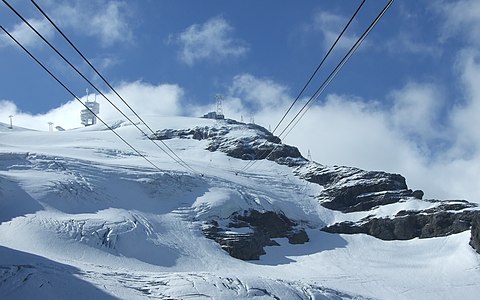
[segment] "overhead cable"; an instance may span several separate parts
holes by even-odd
[[[381,11],[355,43],[345,55],[335,68],[300,110],[294,117],[287,125],[278,136],[283,139],[287,136],[298,123],[300,120],[311,107],[321,94],[335,77],[358,48],[367,36],[372,30],[394,2],[394,0],[390,0]],[[264,158],[267,159],[276,149],[281,144],[278,144],[270,150],[268,155]],[[251,164],[246,164],[248,165],[241,170],[245,171],[254,165],[258,160],[254,160]],[[282,136],[288,129],[288,132],[282,137]]]
[[[272,132],[272,135],[276,131],[288,114],[293,107],[299,99],[308,86],[315,76],[326,60],[336,45],[358,13],[364,4],[366,0],[363,0],[356,10],[334,42],[325,55],[312,74],[299,93],[295,99],[287,110],[282,117]]]
[[[304,105],[300,110],[294,117],[287,125],[279,135],[280,136],[285,133],[289,126],[296,120],[297,122],[290,128],[289,133],[298,122],[311,107],[313,104],[319,97],[330,83],[336,76],[350,58],[373,29],[383,16],[392,4],[393,4],[394,0],[390,0],[369,26],[357,40],[355,43],[345,55],[335,68],[315,92],[312,96]]]
[[[31,1],[34,5],[43,15],[60,34],[70,45],[82,58],[94,71],[103,81],[118,97],[130,110],[151,133],[151,134],[155,135],[155,133],[152,129],[139,115],[127,102],[117,91],[105,78],[93,65],[74,44],[53,21],[39,5],[33,0]],[[161,140],[159,141],[181,162],[190,169],[195,172],[191,167],[176,154],[174,150],[173,150],[164,142]]]
[[[110,126],[102,119],[91,109],[84,103],[57,77],[43,64],[27,49],[16,39],[0,24],[0,28],[20,47],[38,64],[58,83],[71,95],[79,102],[102,123],[111,131],[121,140],[140,156],[144,159],[157,170],[162,171],[159,167],[150,160],[143,154],[128,142],[121,136]]]
[[[135,127],[146,137],[150,140],[161,150],[176,162],[186,169],[195,173],[199,173],[195,170],[180,158],[176,154],[166,143],[161,140],[159,141],[163,144],[175,155],[173,156],[164,149],[152,139],[150,139],[146,133],[129,117],[123,112],[102,92],[87,78],[62,54],[40,33],[16,10],[5,0],[1,0],[28,26],[53,50],[73,69],[88,83],[106,100],[119,112]],[[155,133],[147,126],[154,135]],[[127,105],[131,110],[131,108],[127,103]],[[139,115],[135,113],[137,116]]]
[[[337,37],[325,55],[301,90],[297,96],[282,117],[274,129],[271,133],[274,134],[286,117],[296,103],[300,98],[317,73],[331,53],[336,46],[340,39],[346,31],[347,29],[355,18],[360,10],[363,6],[366,0],[363,0],[357,8],[351,17]],[[242,170],[247,170],[251,165],[255,164],[255,159],[247,163]],[[265,150],[260,153],[259,159],[260,158],[269,150]],[[271,152],[265,157],[267,158],[272,152]]]

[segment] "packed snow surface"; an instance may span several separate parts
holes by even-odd
[[[118,132],[161,170],[155,168],[101,125],[59,132],[46,132],[21,129],[11,130],[2,125],[0,132],[0,299],[141,299],[145,298],[168,299],[361,299],[366,298],[395,299],[477,299],[480,288],[480,256],[467,244],[471,233],[465,232],[447,237],[386,242],[366,235],[340,235],[321,232],[320,228],[335,221],[354,220],[367,216],[365,212],[345,214],[323,208],[314,197],[322,188],[294,175],[290,167],[263,160],[247,171],[243,170],[247,162],[205,149],[208,141],[191,139],[171,139],[164,142],[196,171],[185,168],[171,159],[133,126],[123,122],[109,122]],[[285,238],[276,239],[280,246],[269,246],[259,261],[243,261],[230,257],[217,243],[204,237],[201,230],[203,222],[228,217],[233,213],[249,209],[280,212],[306,227],[311,241],[300,245],[289,244]],[[153,116],[144,118],[153,129],[186,129],[198,126],[228,126],[221,121],[191,118]],[[380,216],[392,215],[402,209],[427,209],[429,204],[412,199],[399,204],[392,204],[370,212]],[[256,134],[239,126],[231,135],[242,136]]]

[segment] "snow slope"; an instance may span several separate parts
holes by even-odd
[[[1,130],[0,138],[0,299],[58,298],[83,299],[88,297],[134,299],[152,298],[169,299],[350,299],[374,298],[387,299],[476,299],[480,290],[480,257],[468,244],[469,232],[438,238],[385,242],[369,236],[329,234],[318,230],[328,223],[363,217],[362,213],[345,214],[322,207],[314,197],[322,188],[294,175],[290,167],[263,160],[244,172],[245,161],[205,150],[208,141],[176,138],[164,141],[197,172],[190,172],[168,157],[134,127],[122,122],[111,122],[115,130],[163,170],[158,171],[101,125],[60,132],[18,131]],[[282,238],[276,240],[281,246],[269,246],[259,261],[243,261],[231,257],[216,243],[202,235],[202,223],[212,218],[223,219],[235,212],[249,209],[282,212],[291,219],[306,226],[310,241],[301,245],[292,245]],[[144,118],[153,129],[186,129],[198,126],[226,126],[220,121],[193,118],[149,116]],[[429,207],[413,199],[401,204],[392,204],[377,210],[378,215],[389,215],[402,209]],[[239,126],[232,134],[239,136],[255,135],[250,129]]]

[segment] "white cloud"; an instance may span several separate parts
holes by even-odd
[[[181,101],[184,94],[183,89],[177,85],[171,84],[167,84],[153,85],[137,81],[132,83],[123,83],[120,87],[116,88],[119,93],[140,116],[147,115],[157,115],[161,116],[170,115],[177,115],[182,113]],[[108,119],[115,119],[122,116],[104,100],[102,100],[102,104],[105,108],[103,111],[103,115]],[[125,105],[110,92],[107,96],[113,102],[123,111],[128,111]],[[131,113],[127,113],[129,116]]]
[[[136,112],[141,116],[153,114],[156,115],[176,115],[181,113],[181,102],[183,95],[183,91],[178,85],[166,84],[154,85],[136,81],[138,82],[125,83],[116,88],[119,93]],[[66,129],[81,127],[80,118],[80,111],[85,108],[76,100],[74,99],[59,107],[51,110],[45,114],[33,115],[19,111],[13,102],[4,100],[0,101],[0,122],[9,123],[8,115],[13,115],[14,124],[17,126],[41,130],[48,130],[48,122],[53,122],[55,126],[61,126]],[[100,104],[100,117],[107,122],[124,119],[125,118],[102,97],[97,95],[97,100]],[[106,96],[129,117],[135,121],[137,120],[124,104],[112,93],[107,93]],[[89,95],[90,100],[94,100],[94,94]],[[86,102],[86,95],[80,99]]]
[[[329,94],[323,102],[313,106],[283,142],[299,147],[304,156],[310,150],[314,160],[327,165],[341,165],[354,166],[369,170],[380,170],[401,174],[405,176],[410,187],[414,189],[423,189],[427,197],[440,199],[461,198],[480,203],[480,184],[476,178],[480,178],[480,140],[478,115],[480,115],[480,90],[475,83],[480,80],[479,61],[466,53],[458,67],[462,75],[460,79],[466,86],[468,101],[462,106],[458,107],[448,115],[441,109],[444,102],[440,87],[432,83],[409,83],[388,95],[393,104],[390,108],[375,101],[362,99],[354,96]],[[270,79],[256,77],[248,73],[233,77],[224,105],[226,117],[240,120],[242,115],[245,122],[249,122],[252,114],[255,118],[255,122],[267,128],[275,126],[292,101],[288,88]],[[214,107],[200,106],[192,109],[192,115],[201,115]],[[433,152],[429,147],[439,141],[444,142],[446,146]],[[470,154],[465,156],[465,144],[468,140],[470,144]],[[301,104],[292,111],[297,112]],[[294,114],[289,114],[288,122]],[[302,105],[306,99],[300,99]]]
[[[341,32],[344,27],[347,23],[348,19],[342,16],[336,15],[332,13],[326,11],[322,11],[314,15],[313,22],[308,28],[309,30],[318,31],[322,33],[324,41],[324,46],[326,49],[330,48]],[[357,38],[355,35],[349,33],[352,29],[350,24],[350,26],[340,39],[336,47],[348,49],[356,42]]]
[[[238,57],[244,55],[249,50],[244,42],[238,39],[234,39],[231,35],[234,29],[223,17],[215,17],[202,24],[195,24],[190,26],[176,37],[169,37],[181,46],[180,55],[181,60],[188,65],[192,65],[201,60],[221,60],[230,57]]]
[[[385,44],[385,48],[390,52],[396,54],[402,54],[404,53],[418,55],[430,56],[438,58],[442,55],[442,49],[436,45],[429,43],[424,42],[418,38],[414,38],[412,34],[405,32],[401,32],[393,38],[386,41]]]
[[[444,104],[444,100],[437,86],[427,83],[423,84],[417,83],[408,83],[404,88],[392,92],[390,96],[394,104],[391,113],[391,121],[396,129],[410,137],[418,138],[420,140],[430,140],[439,138],[439,132],[440,126],[437,119]]]
[[[452,151],[451,156],[461,156],[468,158],[476,155],[480,157],[480,131],[477,129],[480,128],[480,75],[480,51],[471,49],[463,51],[459,56],[458,63],[459,75],[462,79],[464,95],[465,98],[463,102],[455,107],[451,115],[451,120],[456,133],[456,142],[455,147]]]
[[[229,92],[231,95],[235,95],[242,98],[242,100],[247,102],[250,107],[265,109],[274,107],[288,102],[290,99],[287,95],[287,88],[269,79],[259,79],[249,74],[242,74],[234,77]]]
[[[368,170],[382,170],[401,174],[405,176],[411,189],[424,189],[426,197],[439,199],[460,198],[480,202],[480,137],[478,132],[480,108],[480,88],[475,84],[480,77],[478,57],[467,51],[459,60],[460,81],[466,86],[465,103],[451,111],[441,135],[453,143],[432,157],[423,147],[422,140],[437,135],[435,121],[442,113],[435,107],[439,89],[433,84],[411,83],[390,94],[397,104],[387,108],[374,101],[369,101],[353,96],[330,94],[323,102],[313,106],[283,142],[297,146],[305,156],[310,149],[314,160],[324,164],[356,166]],[[240,120],[241,115],[247,123],[253,115],[257,124],[267,127],[276,125],[292,100],[287,87],[268,78],[258,78],[249,74],[241,74],[233,78],[224,103],[226,117]],[[184,92],[179,86],[168,84],[151,85],[140,81],[118,85],[117,90],[142,117],[150,114],[161,115],[176,115],[186,113],[182,105]],[[80,127],[79,112],[83,107],[74,100],[43,115],[30,115],[19,111],[12,102],[0,101],[0,121],[7,123],[9,114],[14,115],[14,125],[44,130],[48,130],[48,121],[66,128]],[[101,98],[97,98],[101,105],[100,116],[109,121],[124,119]],[[207,106],[190,106],[188,113],[194,116],[199,116],[213,109]],[[108,97],[126,112],[126,108],[110,92]],[[413,139],[405,132],[416,133],[422,139]]]
[[[288,94],[288,88],[267,78],[258,78],[250,74],[245,73],[234,76],[231,83],[227,89],[223,105],[224,112],[227,118],[235,119],[240,121],[243,117],[244,122],[249,122],[253,116],[255,122],[267,127],[269,126],[274,127],[292,100]],[[200,116],[209,111],[214,110],[214,103],[207,105],[193,105],[189,107],[189,114],[193,116]]]
[[[10,30],[7,29],[11,35],[26,47],[37,47],[45,45],[44,43],[30,27],[23,22],[16,25]],[[47,39],[51,39],[55,34],[54,29],[47,20],[30,19],[26,20],[41,34]],[[4,33],[0,35],[0,46],[13,45],[17,45]]]
[[[9,121],[8,116],[13,114],[13,125],[16,126],[40,130],[48,130],[49,127],[48,122],[54,122],[54,126],[61,126],[67,128],[80,127],[79,113],[82,108],[81,104],[75,101],[71,101],[57,108],[51,110],[45,114],[37,115],[33,115],[20,111],[12,101],[2,100],[0,103],[0,118],[1,122],[6,123]]]
[[[309,148],[315,160],[327,164],[337,164],[361,167],[368,170],[382,170],[401,174],[405,176],[411,188],[422,189],[426,192],[426,197],[433,197],[441,199],[450,198],[466,198],[472,201],[480,202],[479,182],[475,182],[474,178],[478,178],[480,167],[480,157],[477,151],[468,158],[461,155],[456,155],[451,152],[455,147],[463,147],[457,143],[434,156],[424,148],[424,139],[413,139],[406,135],[403,121],[408,120],[408,116],[403,109],[381,109],[373,102],[360,102],[347,96],[330,95],[322,105],[313,107],[305,116],[287,139],[288,143],[299,145],[304,154]],[[428,134],[431,128],[431,124],[423,121],[420,116],[419,131],[427,139],[431,138]],[[440,133],[463,135],[462,129],[453,126]],[[418,88],[408,91],[409,95],[415,98],[424,96],[425,91]],[[475,120],[474,116],[469,116],[469,125]],[[392,120],[402,120],[402,122],[394,122],[392,127]],[[412,118],[412,126],[416,124]],[[416,128],[407,128],[412,131]],[[416,97],[415,92],[420,93]],[[431,113],[435,115],[435,109]]]
[[[71,1],[52,3],[51,5],[53,13],[53,19],[60,27],[73,28],[75,31],[84,35],[98,38],[103,46],[107,47],[120,42],[130,42],[134,36],[128,23],[130,11],[127,3],[122,1],[99,1],[87,2],[78,0],[70,2]]]
[[[401,137],[388,126],[388,120],[383,112],[373,103],[363,102],[356,98],[338,95],[329,95],[321,105],[313,106],[286,139],[287,142],[300,145],[304,154],[309,148],[314,158],[321,163],[354,166],[370,169],[381,169],[386,168],[395,169],[399,166],[392,156],[402,155],[409,150],[407,145],[402,145]]]
[[[107,1],[99,0],[86,2],[81,0],[71,1],[59,1],[58,0],[45,2],[40,4],[45,11],[62,30],[68,29],[72,29],[78,34],[98,38],[102,46],[108,47],[120,42],[131,42],[133,35],[128,20],[131,13],[126,2],[120,1]],[[23,22],[18,22],[10,32],[26,47],[36,47],[43,46],[44,42]],[[45,19],[27,19],[35,29],[37,29],[49,42],[55,35],[56,31],[52,25]],[[11,39],[3,34],[0,37],[0,46],[5,45],[12,45]]]
[[[475,47],[462,49],[458,55],[456,69],[458,81],[449,83],[451,86],[461,84],[463,93],[461,103],[451,109],[446,109],[450,99],[446,99],[443,92],[446,87],[438,83],[412,81],[386,95],[392,106],[381,105],[377,102],[347,95],[328,95],[323,102],[313,106],[295,128],[287,137],[284,142],[297,146],[305,156],[310,149],[314,160],[324,164],[356,166],[368,170],[379,170],[403,174],[411,188],[424,190],[427,198],[448,199],[465,199],[480,203],[480,124],[480,51]],[[227,117],[239,120],[242,115],[247,123],[250,116],[254,114],[256,123],[266,127],[275,126],[293,99],[287,87],[268,78],[258,78],[249,74],[242,74],[234,77],[227,92],[224,108]],[[196,116],[212,109],[204,106],[196,107]],[[321,18],[326,23],[340,20],[327,15]],[[431,49],[414,49],[415,54],[423,55]],[[474,30],[476,25],[466,31],[471,34],[469,30]],[[300,105],[293,110],[298,111]],[[456,15],[456,9],[451,12]]]
[[[480,2],[476,0],[464,0],[460,1],[441,1],[435,3],[435,8],[442,13],[445,19],[443,26],[443,38],[448,38],[458,34],[465,37],[470,43],[478,45],[480,42],[478,38],[480,35]]]

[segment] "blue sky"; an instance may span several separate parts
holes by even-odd
[[[211,101],[216,93],[225,94],[234,76],[243,73],[270,79],[288,87],[293,94],[299,91],[324,54],[332,39],[341,29],[360,2],[356,1],[264,1],[260,2],[230,1],[130,1],[126,2],[90,1],[86,3],[77,1],[38,1],[46,10],[113,84],[140,80],[150,84],[171,83],[181,85],[189,101],[205,103]],[[436,25],[440,18],[426,1],[395,4],[329,89],[341,94],[353,94],[368,98],[382,99],[392,89],[406,83],[410,78],[421,79],[434,76],[439,80],[450,81],[451,57],[439,52],[450,50],[448,44],[444,49],[435,44],[439,34]],[[1,98],[14,101],[21,110],[32,113],[44,113],[70,100],[70,96],[16,47],[3,47],[2,51],[2,67],[16,72],[1,72]],[[83,95],[87,84],[68,69],[42,41],[32,36],[29,47],[71,85],[77,93]],[[26,17],[37,21],[57,47],[65,51],[73,62],[82,67],[81,61],[42,17],[29,1],[10,1]],[[347,40],[333,58],[338,58],[371,21],[387,1],[368,1],[347,34]],[[4,5],[1,11],[2,24],[11,31],[21,21]],[[213,39],[210,44],[200,40],[187,41],[194,35],[201,35],[203,31],[205,39]],[[438,69],[440,61],[448,64]],[[437,70],[434,75],[431,71],[434,66]],[[407,49],[410,44],[416,48]],[[113,24],[106,25],[114,18]]]
[[[255,117],[256,123],[273,128],[361,1],[268,0],[262,1],[110,1],[106,0],[76,1],[41,0],[37,1],[103,74],[140,113],[146,114],[198,116],[212,109],[215,94],[225,95],[224,111],[227,116],[235,119]],[[310,149],[314,159],[325,164],[344,164],[405,174],[413,188],[425,188],[428,195],[443,197],[480,197],[480,140],[478,116],[480,112],[480,49],[480,4],[473,0],[447,1],[396,1],[349,62],[285,141],[298,146],[304,154]],[[48,120],[68,128],[79,126],[79,107],[64,90],[7,39],[2,35],[0,44],[0,122],[8,122],[8,115],[13,114],[16,124],[46,130]],[[0,4],[0,23],[13,33],[78,95],[83,96],[88,85],[74,73],[5,6]],[[305,95],[307,99],[387,1],[367,1],[331,58]],[[9,0],[11,4],[27,18],[75,64],[104,91],[108,90],[59,36],[29,1]],[[119,117],[100,99],[102,116],[113,118]]]

